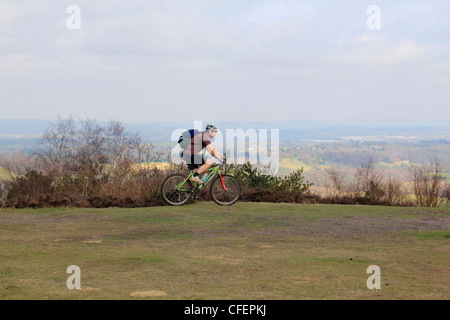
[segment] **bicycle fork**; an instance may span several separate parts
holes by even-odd
[[[220,173],[220,179],[222,187],[224,191],[227,191],[223,181],[223,175],[224,174]]]

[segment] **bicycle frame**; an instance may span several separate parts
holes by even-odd
[[[209,183],[216,174],[219,174],[222,186],[222,187],[226,192],[226,188],[223,181],[223,176],[221,172],[220,171],[218,166],[215,166],[208,169],[204,172],[208,174],[206,178],[203,183],[204,184],[195,183],[197,182],[192,182],[194,186],[194,190],[190,190],[182,189],[183,186],[188,179],[190,179],[194,172],[190,171],[189,175],[178,185],[176,186],[176,190],[186,192],[195,190],[195,188],[201,189]]]

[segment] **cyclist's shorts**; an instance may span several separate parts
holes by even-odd
[[[205,163],[205,162],[204,158],[202,154],[197,154],[189,155],[183,154],[183,159],[186,163],[191,171],[199,167]]]

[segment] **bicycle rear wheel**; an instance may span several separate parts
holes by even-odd
[[[163,182],[161,186],[161,195],[163,199],[167,204],[175,206],[183,205],[191,198],[192,194],[192,188],[193,190],[192,184],[190,180],[185,181],[185,176],[180,174],[174,174],[167,177]],[[178,186],[184,181],[184,183],[177,191],[177,186]]]
[[[212,183],[210,189],[210,193],[211,197],[216,204],[221,205],[232,205],[238,200],[241,193],[241,187],[237,179],[230,175],[222,175],[223,185],[220,176],[215,179]]]

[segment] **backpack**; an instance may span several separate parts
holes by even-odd
[[[180,146],[183,150],[190,144],[191,139],[195,136],[200,133],[200,131],[196,129],[190,129],[190,130],[183,132],[178,141],[178,142]]]

